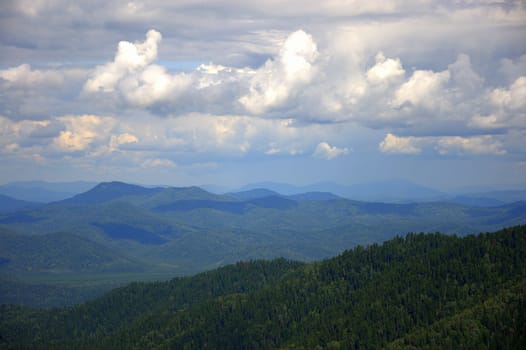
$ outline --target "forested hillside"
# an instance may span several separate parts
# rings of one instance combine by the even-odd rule
[[[331,349],[424,348],[517,349],[526,347],[526,226],[516,226],[496,232],[462,237],[438,234],[410,234],[366,247],[359,246],[331,259],[305,264],[281,259],[270,261],[247,261],[190,277],[178,278],[167,282],[137,283],[115,290],[92,302],[70,308],[43,310],[4,305],[0,311],[0,348],[9,349],[29,348],[78,349],[276,349],[304,349],[327,348]]]
[[[149,188],[118,182],[107,182],[62,201],[0,212],[0,296],[0,303],[40,306],[65,306],[88,300],[116,286],[139,280],[165,280],[178,276],[190,275],[245,260],[284,258],[304,262],[314,261],[338,255],[345,249],[382,242],[409,231],[434,232],[463,235],[471,233],[495,231],[502,228],[526,223],[526,202],[517,202],[495,207],[476,207],[442,202],[401,204],[362,202],[341,198],[328,193],[305,193],[287,197],[264,189],[222,195],[214,194],[197,187],[165,187]]]

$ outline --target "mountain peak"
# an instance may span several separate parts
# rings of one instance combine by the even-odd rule
[[[226,194],[228,195],[235,198],[239,200],[248,200],[266,197],[271,196],[280,196],[280,194],[275,191],[263,188],[256,188],[248,190],[237,192],[231,192]]]
[[[60,202],[62,203],[75,204],[91,204],[107,202],[121,197],[152,194],[162,189],[158,188],[146,188],[141,186],[124,183],[124,182],[113,181],[111,182],[104,182],[100,183],[88,191],[77,195],[69,199]]]

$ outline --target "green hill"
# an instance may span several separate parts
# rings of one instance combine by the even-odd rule
[[[83,238],[68,233],[55,233],[36,236],[27,236],[0,229],[0,258],[3,262],[0,268],[12,272],[32,272],[36,273],[51,272],[99,272],[116,271],[125,272],[137,268],[139,264],[119,255],[105,247]]]
[[[284,260],[243,262],[191,277],[179,278],[166,282],[131,284],[86,304],[64,309],[40,310],[11,306],[2,306],[0,312],[0,348],[69,349],[152,349],[156,348],[195,349],[309,349],[446,348],[471,349],[524,348],[526,341],[525,315],[526,311],[526,226],[517,226],[496,232],[462,237],[437,234],[410,234],[387,241],[381,245],[359,246],[334,258],[304,265]]]
[[[260,190],[238,200],[234,196],[212,194],[197,187],[179,188],[148,188],[116,182],[102,184],[69,200],[48,204],[32,209],[0,213],[0,229],[12,231],[28,244],[18,244],[17,257],[35,256],[35,243],[40,244],[46,263],[55,262],[44,269],[50,273],[28,273],[28,265],[11,270],[9,278],[30,284],[53,284],[71,279],[81,282],[83,278],[96,284],[97,279],[106,284],[109,272],[119,281],[162,279],[202,272],[242,260],[284,258],[306,262],[330,257],[356,246],[383,242],[399,234],[411,231],[452,233],[461,235],[471,233],[497,230],[505,227],[526,223],[526,201],[489,208],[473,207],[445,202],[400,204],[362,202],[308,194],[297,197],[284,197]],[[53,244],[47,242],[58,232],[63,232],[62,240]],[[35,300],[23,300],[24,304],[42,305],[36,296]],[[29,269],[42,271],[44,265],[36,264]],[[10,271],[0,266],[0,278]],[[6,265],[8,257],[5,253],[0,265]],[[64,241],[65,236],[69,241],[76,240],[75,244]]]

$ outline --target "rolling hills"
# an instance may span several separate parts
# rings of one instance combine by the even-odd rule
[[[312,261],[330,257],[356,246],[383,242],[399,234],[410,232],[437,232],[463,234],[493,231],[506,227],[526,223],[526,202],[516,202],[495,207],[482,207],[443,202],[413,203],[403,204],[363,202],[346,199],[326,193],[310,193],[288,196],[266,190],[220,195],[211,193],[197,187],[165,187],[149,188],[118,182],[100,183],[90,190],[67,199],[31,208],[0,212],[0,239],[9,241],[9,246],[17,246],[16,259],[5,250],[0,252],[0,277],[41,288],[43,284],[54,284],[58,281],[66,287],[76,287],[84,277],[92,284],[100,283],[101,291],[109,289],[108,280],[124,283],[134,280],[165,279],[212,269],[242,260],[284,258],[302,261]],[[58,252],[52,248],[69,250],[68,254],[56,268],[50,268],[49,252]],[[21,265],[20,261],[31,262],[31,271]],[[21,298],[20,303],[31,304],[35,301]],[[75,283],[66,283],[73,273]],[[98,255],[102,260],[89,260]],[[54,247],[48,243],[55,239]]]
[[[43,235],[28,236],[16,234],[0,228],[0,255],[7,270],[13,273],[29,271],[39,273],[43,273],[55,271],[60,272],[89,272],[120,271],[135,270],[139,268],[138,264],[123,256],[119,255],[102,245],[78,236],[66,233],[51,233]]]
[[[42,310],[6,305],[0,307],[0,348],[65,349],[221,348],[236,349],[366,349],[387,348],[391,349],[440,348],[472,349],[525,348],[526,342],[526,226],[517,226],[495,232],[462,237],[439,234],[410,234],[366,247],[359,246],[336,257],[312,263],[300,263],[282,259],[267,261],[246,261],[189,277],[181,277],[164,282],[136,283],[115,290],[93,301],[69,308]]]

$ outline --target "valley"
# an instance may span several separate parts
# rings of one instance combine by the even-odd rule
[[[197,187],[145,187],[118,182],[99,183],[91,189],[64,200],[43,204],[28,203],[26,207],[0,212],[0,277],[3,286],[0,290],[0,301],[39,306],[55,306],[75,304],[132,281],[160,280],[189,275],[245,260],[283,258],[307,262],[333,257],[346,249],[378,243],[409,232],[438,232],[461,235],[494,231],[505,227],[526,223],[526,202],[519,201],[491,207],[471,206],[447,202],[400,203],[364,202],[348,199],[329,193],[314,192],[286,195],[263,189],[223,194],[214,194]]]
[[[210,348],[233,349],[369,349],[460,348],[494,349],[498,348],[521,349],[526,345],[526,225],[507,228],[496,232],[459,237],[440,234],[410,234],[366,247],[359,246],[332,258],[310,263],[297,262],[285,259],[243,261],[190,277],[178,277],[165,282],[135,283],[114,290],[92,301],[72,307],[45,310],[11,305],[0,305],[0,349],[151,349],[158,348],[195,349]]]

